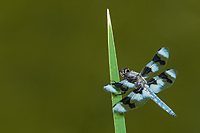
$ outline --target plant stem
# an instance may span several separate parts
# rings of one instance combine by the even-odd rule
[[[107,9],[107,22],[108,26],[107,24],[108,32],[108,48],[109,62],[110,78],[111,82],[112,81],[120,82],[119,81],[118,67],[117,62],[116,53],[115,49],[114,40],[112,28],[110,16],[109,11],[109,9]],[[124,114],[116,114],[113,112],[114,125],[115,129],[115,133],[126,133],[126,129],[125,122]],[[114,98],[114,96],[115,95],[111,94],[112,100],[112,105],[115,106],[113,105],[122,99],[122,96],[120,95]],[[119,91],[120,93],[120,90]]]

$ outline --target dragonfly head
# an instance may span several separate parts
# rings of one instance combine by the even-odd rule
[[[124,68],[120,69],[119,74],[120,72],[121,77],[125,78],[126,74],[128,74],[130,72],[129,68],[125,67],[127,68]]]

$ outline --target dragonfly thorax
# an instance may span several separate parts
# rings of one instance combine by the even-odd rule
[[[147,83],[147,81],[143,78],[145,77],[143,77],[138,73],[134,71],[130,71],[129,68],[122,68],[120,71],[120,75],[125,79],[132,83],[133,83],[137,86],[135,87],[140,86],[145,86],[143,85]]]

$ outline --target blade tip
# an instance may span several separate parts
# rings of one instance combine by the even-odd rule
[[[107,17],[109,24],[110,22],[110,15],[108,7],[107,9]]]

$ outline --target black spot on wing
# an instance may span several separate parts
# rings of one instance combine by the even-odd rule
[[[170,79],[167,79],[167,82],[172,83],[174,82]]]
[[[153,84],[157,84],[157,81],[153,78],[151,78],[151,79],[147,81],[147,85],[151,86],[149,85]]]
[[[130,97],[126,97],[121,100],[119,101],[126,105],[127,104],[128,104],[130,108],[135,108],[135,104],[134,103],[130,103]],[[115,103],[114,107],[116,105]]]
[[[157,54],[155,54],[152,60],[152,61],[157,62],[159,62],[160,58]]]
[[[163,74],[165,73],[163,71],[159,76],[160,78],[167,79],[167,75]]]
[[[119,88],[123,85],[120,83],[116,82],[111,84],[115,86],[115,87],[119,87]]]
[[[129,107],[131,108],[135,108],[135,104],[133,103],[129,103]]]
[[[143,76],[151,72],[152,72],[151,69],[152,68],[146,67],[145,66],[143,73],[141,75]]]
[[[137,94],[139,93],[142,94],[142,92],[143,88],[140,86],[136,89],[132,91]]]
[[[158,76],[163,79],[166,79],[168,83],[172,83],[174,82],[170,79],[169,79],[167,75],[163,72],[164,73],[162,73]]]
[[[161,58],[156,54],[155,54],[152,60],[152,61],[156,63],[157,62],[161,63],[159,64],[161,65],[165,65],[167,63],[163,60],[161,60]]]
[[[125,87],[120,87],[121,91],[124,91],[124,94],[127,90],[128,92],[128,87],[124,88]]]
[[[127,91],[128,89],[128,87],[123,87],[123,84],[119,83],[120,82],[116,82],[111,84],[114,85],[114,86],[119,88],[123,91]]]
[[[128,97],[126,97],[121,100],[119,101],[122,102],[124,104],[129,104],[130,102],[130,98]]]

